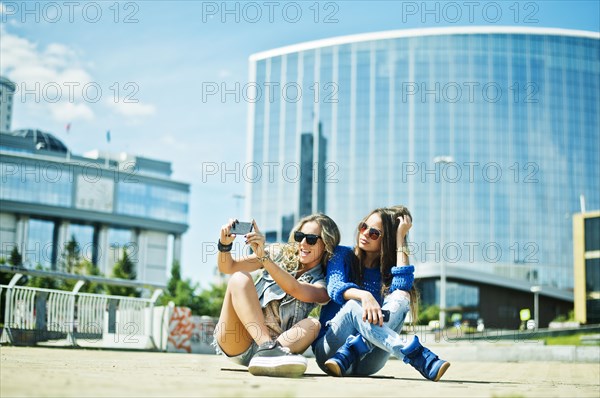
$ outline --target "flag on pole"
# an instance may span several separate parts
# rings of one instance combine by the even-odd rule
[[[106,139],[107,143],[110,143],[111,138],[110,131],[111,130],[107,130],[106,135]]]
[[[71,123],[68,123],[65,127],[66,133],[69,134],[71,126]]]

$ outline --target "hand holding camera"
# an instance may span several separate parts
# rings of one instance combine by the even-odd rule
[[[246,239],[245,243],[251,246],[252,250],[257,256],[262,257],[264,253],[265,238],[260,232],[257,227],[255,221],[249,222],[242,222],[236,219],[230,219],[228,224],[224,225],[221,229],[220,241],[222,245],[227,246],[233,243],[233,242],[238,235],[244,235]]]
[[[249,232],[245,235],[246,239],[246,244],[250,245],[252,250],[259,258],[265,256],[265,237],[260,231],[254,220],[251,223],[253,231]]]
[[[237,222],[237,220],[233,219],[229,219],[229,222],[221,227],[220,237],[219,240],[222,245],[228,245],[232,244],[236,237],[236,234],[232,232],[233,227]]]
[[[251,222],[242,222],[238,220],[234,220],[231,226],[230,232],[231,234],[240,235],[245,235],[253,231],[253,223]]]

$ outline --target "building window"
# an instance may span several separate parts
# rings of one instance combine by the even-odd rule
[[[44,269],[49,269],[51,268],[54,256],[53,247],[55,223],[51,221],[38,219],[30,219],[28,223],[28,231],[26,247],[23,251],[24,264],[31,268],[35,268],[39,265]]]

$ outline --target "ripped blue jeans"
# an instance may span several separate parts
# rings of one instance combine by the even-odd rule
[[[395,292],[385,297],[382,309],[390,310],[390,318],[383,326],[375,325],[362,320],[363,310],[360,302],[355,300],[348,300],[341,309],[326,325],[328,331],[314,344],[314,352],[318,366],[326,372],[325,361],[332,357],[341,346],[345,343],[348,336],[352,335],[361,334],[372,350],[358,362],[353,364],[348,371],[348,375],[366,376],[374,374],[384,367],[391,354],[402,360],[404,356],[400,351],[407,342],[399,335],[410,308],[410,303],[404,295]]]

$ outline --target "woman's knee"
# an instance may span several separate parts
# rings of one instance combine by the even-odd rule
[[[348,300],[344,305],[347,309],[349,313],[351,313],[355,315],[359,315],[362,318],[363,309],[361,303],[355,300]]]
[[[342,307],[336,316],[327,323],[332,327],[332,330],[337,332],[340,329],[345,329],[349,327],[354,327],[355,321],[356,319],[360,319],[362,322],[362,316],[363,312],[362,305],[358,301],[352,300],[348,300]]]
[[[280,336],[288,345],[294,342],[305,338],[310,339],[310,343],[317,337],[320,330],[320,323],[317,319],[313,318],[305,318],[294,325]]]
[[[304,320],[304,321],[308,323],[311,331],[312,330],[313,331],[318,335],[319,332],[321,328],[321,324],[318,319],[312,318],[308,318]]]
[[[385,298],[384,303],[385,308],[393,312],[407,312],[410,308],[410,297],[408,293],[400,290],[396,290],[390,294]]]
[[[228,282],[228,289],[236,289],[243,288],[249,286],[254,286],[254,282],[250,273],[243,271],[239,271],[232,274]]]
[[[321,328],[321,325],[318,319],[312,318],[305,318],[296,325],[303,330],[305,335],[310,336],[314,340],[318,335]]]
[[[393,292],[386,297],[386,301],[391,299],[394,300],[399,300],[410,301],[410,293],[406,291],[400,290],[394,290]]]
[[[387,323],[387,326],[399,333],[400,332],[405,321],[407,315],[410,310],[410,300],[402,293],[407,293],[397,290],[386,297],[385,302],[383,308],[390,311],[390,318]]]

